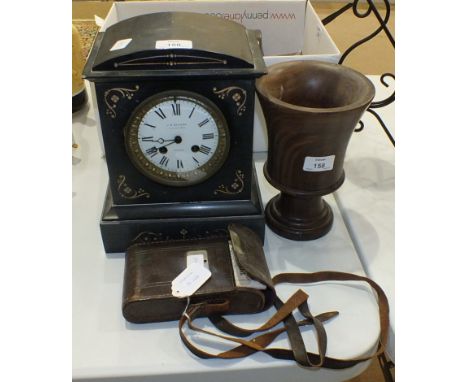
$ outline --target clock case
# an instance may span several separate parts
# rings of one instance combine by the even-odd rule
[[[139,239],[173,239],[209,236],[217,232],[224,231],[229,223],[245,224],[264,238],[264,215],[252,160],[254,104],[255,98],[255,79],[267,72],[260,46],[260,32],[249,30],[239,24],[213,16],[183,12],[164,12],[144,15],[124,20],[98,33],[84,69],[84,77],[93,82],[109,176],[109,184],[101,220],[101,231],[106,252],[120,252]],[[162,185],[147,178],[132,164],[125,148],[124,129],[135,108],[149,97],[169,90],[181,90],[196,93],[208,99],[218,107],[227,121],[230,137],[230,148],[228,156],[221,169],[204,182],[192,186],[180,187]],[[190,40],[192,48],[156,49],[156,42],[179,41],[183,46]],[[126,46],[114,49],[117,41],[132,39]]]

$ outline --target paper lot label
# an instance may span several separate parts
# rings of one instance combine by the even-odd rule
[[[329,155],[331,156],[319,157],[305,157],[303,168],[304,171],[311,172],[319,172],[328,171],[332,170],[334,165],[335,155]]]

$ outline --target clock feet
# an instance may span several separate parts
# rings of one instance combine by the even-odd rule
[[[302,197],[290,195],[285,193],[281,193],[269,201],[266,207],[265,212],[266,223],[272,231],[281,236],[291,240],[302,241],[318,239],[329,232],[333,223],[333,214],[329,205],[319,196]]]

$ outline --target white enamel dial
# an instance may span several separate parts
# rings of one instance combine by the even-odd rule
[[[137,108],[132,116],[126,129],[126,138],[127,150],[132,161],[140,171],[152,179],[164,184],[180,186],[198,183],[213,175],[221,166],[226,158],[229,147],[229,136],[227,126],[223,116],[216,106],[203,97],[194,93],[182,91],[172,91],[161,93],[152,97]]]

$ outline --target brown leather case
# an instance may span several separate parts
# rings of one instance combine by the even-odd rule
[[[211,277],[201,288],[190,297],[190,304],[196,304],[202,302],[217,304],[227,302],[225,314],[234,314],[255,313],[267,309],[272,305],[274,297],[274,286],[266,262],[261,241],[253,231],[241,225],[229,225],[227,236],[209,239],[185,240],[166,242],[135,244],[127,249],[125,268],[122,309],[125,319],[131,322],[138,323],[179,320],[187,305],[187,298],[173,297],[170,283],[187,267],[187,252],[201,250],[206,251]],[[238,265],[250,278],[266,286],[265,290],[236,285],[229,243]]]

